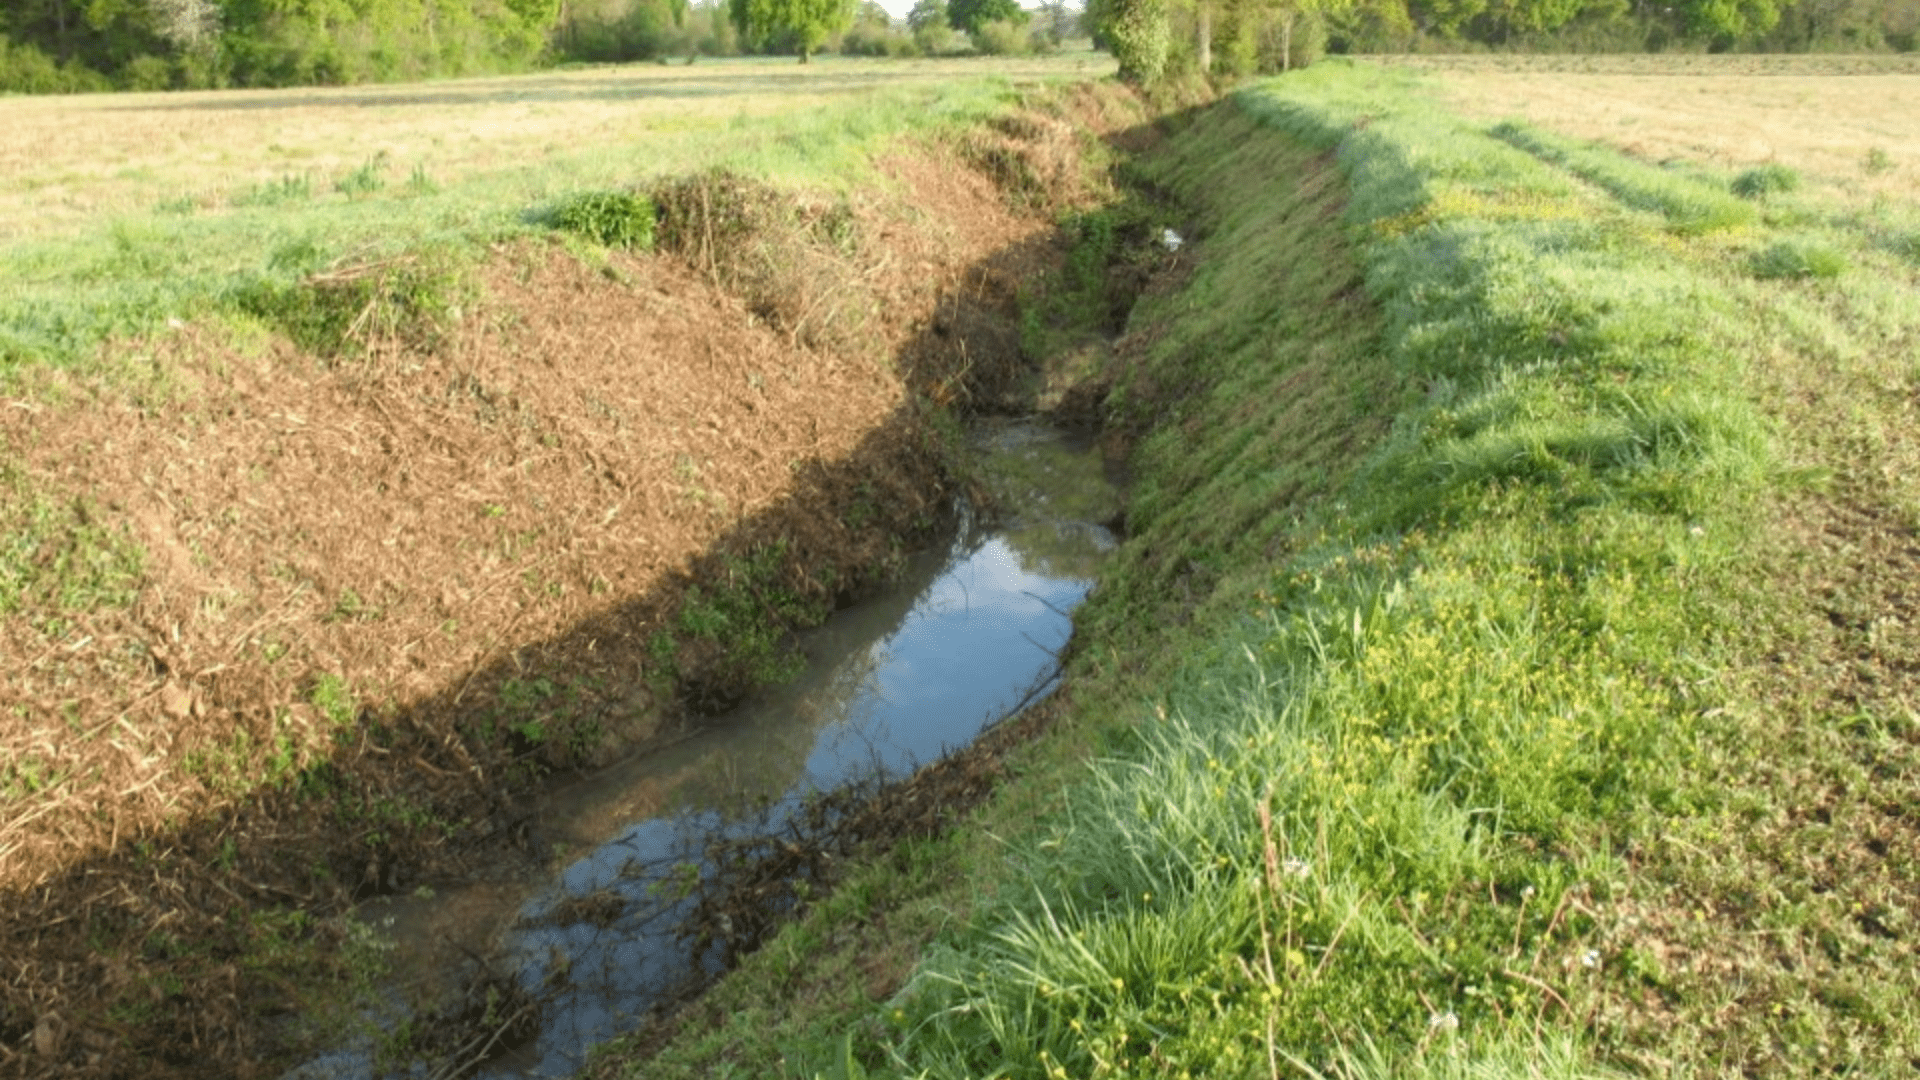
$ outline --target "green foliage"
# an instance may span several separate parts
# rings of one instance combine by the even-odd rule
[[[1748,262],[1749,270],[1755,277],[1763,279],[1812,278],[1833,278],[1845,273],[1849,264],[1845,255],[1830,246],[1818,242],[1799,240],[1779,240],[1753,254]]]
[[[995,20],[981,24],[970,37],[975,50],[979,55],[995,56],[1023,55],[1033,51],[1033,45],[1025,21]]]
[[[787,551],[784,542],[777,542],[728,561],[725,572],[714,585],[690,588],[683,601],[677,628],[686,639],[719,647],[720,659],[711,678],[724,697],[753,686],[788,681],[802,670],[805,659],[792,649],[789,638],[793,630],[818,624],[828,613],[824,602],[797,594],[788,587]]]
[[[730,18],[748,43],[758,49],[796,52],[803,63],[833,34],[851,25],[855,9],[853,0],[729,0]]]
[[[1730,188],[1733,193],[1744,198],[1757,199],[1776,194],[1792,192],[1799,188],[1801,181],[1799,173],[1791,167],[1775,163],[1743,170],[1732,182]]]
[[[951,20],[947,0],[917,0],[906,16],[906,22],[909,29],[917,33],[926,28],[936,26],[951,26]]]
[[[273,207],[309,201],[313,196],[312,178],[304,174],[286,174],[276,180],[262,182],[234,197],[233,205],[237,207]]]
[[[1779,22],[1783,0],[1683,0],[1676,6],[1689,31],[1699,37],[1735,40],[1765,34]]]
[[[989,23],[1000,22],[1022,27],[1030,20],[1030,14],[1015,0],[947,0],[948,22],[956,29],[969,34],[977,34]]]
[[[582,193],[563,201],[553,212],[554,227],[608,247],[649,251],[653,248],[656,212],[653,202],[645,196],[631,192],[615,191]]]
[[[1098,34],[1119,63],[1119,77],[1126,81],[1149,85],[1158,81],[1166,70],[1171,43],[1167,0],[1107,0],[1099,6]]]
[[[596,9],[590,6],[575,12],[556,33],[556,49],[566,60],[596,62],[629,62],[654,59],[668,53],[677,42],[681,13],[672,0],[637,0],[633,3]]]

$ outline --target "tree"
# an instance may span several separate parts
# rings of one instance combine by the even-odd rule
[[[157,33],[178,48],[189,51],[198,51],[210,47],[220,32],[221,12],[212,0],[148,0],[147,4]]]
[[[1685,0],[1677,6],[1687,29],[1693,35],[1731,41],[1766,34],[1780,21],[1780,0]]]
[[[917,33],[930,27],[951,25],[946,0],[917,0],[905,18],[909,30]]]
[[[949,0],[948,7],[949,22],[956,29],[970,34],[977,33],[987,22],[1004,21],[1023,26],[1031,16],[1016,0]]]
[[[1094,18],[1098,34],[1119,63],[1118,75],[1122,80],[1143,84],[1156,83],[1165,71],[1170,45],[1168,0],[1090,0],[1087,13]]]
[[[853,0],[729,0],[729,10],[733,23],[753,48],[794,48],[802,64],[833,34],[848,28],[855,12]]]

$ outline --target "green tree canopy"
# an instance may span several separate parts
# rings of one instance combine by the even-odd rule
[[[757,49],[795,49],[803,64],[833,33],[843,30],[850,25],[854,14],[854,0],[729,0],[729,12],[733,22],[750,45]]]
[[[1023,25],[1031,16],[1016,0],[949,0],[948,7],[949,22],[956,29],[969,33],[976,33],[987,22],[1002,21]]]
[[[918,32],[929,27],[951,25],[946,0],[917,0],[905,18],[910,31]]]

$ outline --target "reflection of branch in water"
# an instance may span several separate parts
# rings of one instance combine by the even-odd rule
[[[440,1069],[431,1074],[430,1080],[447,1080],[466,1075],[487,1061],[503,1037],[529,1017],[539,1006],[539,1001],[529,1001],[509,1015],[490,1034],[485,1030],[454,1053]],[[474,1052],[476,1044],[480,1048]]]
[[[1034,599],[1064,618],[1072,619],[1071,613],[1058,607],[1043,597],[1029,590],[1021,590],[1022,594]]]
[[[1056,666],[1053,674],[1057,674],[1060,655],[1060,651],[1051,649],[1037,641],[1023,630],[1020,635],[1031,644],[1054,659]]]

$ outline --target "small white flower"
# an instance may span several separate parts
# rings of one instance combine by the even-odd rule
[[[1583,955],[1581,959],[1582,965],[1587,968],[1597,968],[1600,964],[1600,953],[1596,950],[1588,950]]]
[[[1441,1031],[1453,1031],[1459,1028],[1459,1019],[1457,1014],[1449,1010],[1441,1012],[1430,1014],[1429,1023],[1430,1029]]]
[[[1312,867],[1309,861],[1298,858],[1288,858],[1282,862],[1282,869],[1287,875],[1297,879],[1304,879],[1310,875]]]
[[[1183,238],[1171,228],[1163,228],[1161,240],[1166,250],[1170,252],[1177,252],[1183,243]]]
[[[1690,527],[1689,531],[1690,535],[1696,538],[1704,537],[1705,532],[1704,528],[1698,525]]]
[[[1532,885],[1526,885],[1521,891],[1521,899],[1524,901],[1529,900],[1534,896],[1536,891]]]

